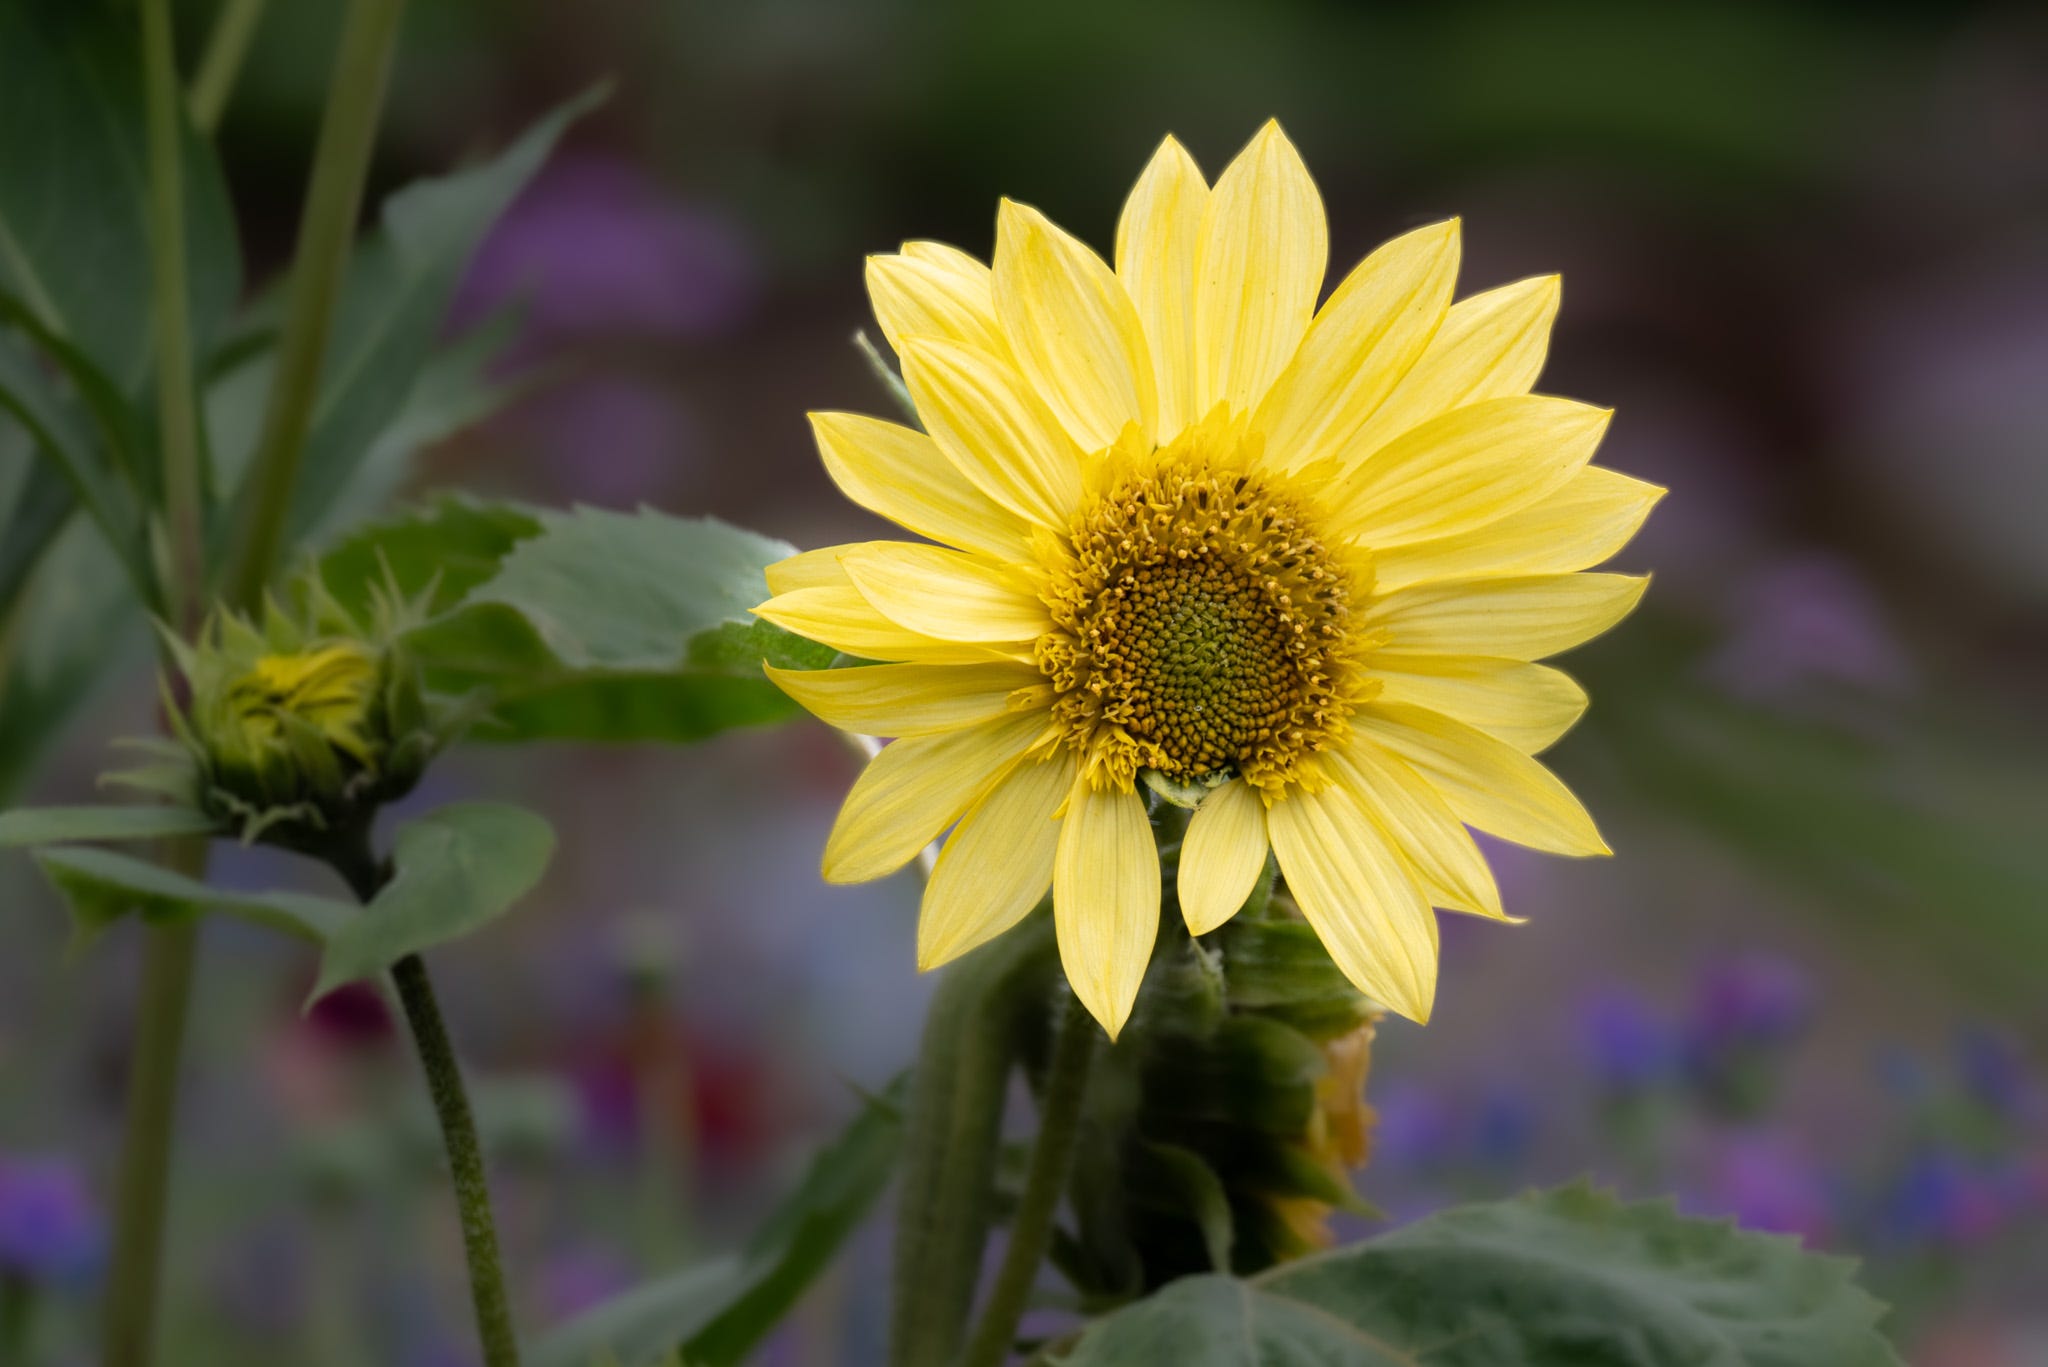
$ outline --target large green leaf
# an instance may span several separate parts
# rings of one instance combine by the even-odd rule
[[[38,563],[76,506],[72,487],[59,464],[42,455],[27,429],[11,418],[0,422],[0,618],[5,618],[28,585]],[[2,395],[0,406],[13,407]],[[8,344],[1,338],[0,349]]]
[[[414,595],[437,583],[444,610],[408,641],[435,688],[453,692],[486,690],[495,705],[478,739],[688,742],[734,727],[782,720],[796,714],[795,706],[764,678],[762,662],[813,669],[830,664],[832,652],[751,617],[748,610],[767,596],[763,567],[791,553],[788,545],[709,519],[681,519],[651,510],[628,514],[585,508],[563,513],[445,499],[427,510],[351,537],[323,562],[323,572],[344,603],[364,594],[388,563],[401,591]]]
[[[364,908],[329,939],[314,994],[315,998],[347,983],[378,974],[402,957],[464,936],[501,915],[538,882],[555,848],[552,830],[542,818],[522,808],[494,803],[466,803],[447,806],[401,826],[396,837],[391,881]]]
[[[71,345],[122,392],[135,393],[149,368],[151,287],[147,221],[148,194],[137,22],[131,6],[108,0],[15,0],[0,6],[0,291],[17,301],[36,328]],[[240,286],[240,267],[231,209],[217,162],[205,142],[188,133],[184,142],[185,232],[192,330],[202,347],[220,332]]]
[[[202,813],[186,807],[155,804],[136,806],[95,805],[20,809],[0,813],[0,847],[24,847],[57,844],[136,841],[186,835],[209,835],[216,825]]]
[[[651,1283],[591,1311],[546,1336],[529,1356],[533,1367],[589,1367],[602,1363],[626,1367],[651,1367],[677,1354],[692,1367],[735,1367],[781,1321],[865,1217],[893,1174],[902,1136],[901,1106],[907,1080],[900,1079],[882,1096],[870,1100],[846,1131],[814,1160],[801,1183],[740,1254]]]
[[[1272,1367],[1277,1364],[1354,1364],[1359,1367],[1666,1367],[1679,1363],[1716,1367],[1898,1367],[1902,1362],[1876,1330],[1884,1308],[1854,1284],[1850,1261],[1805,1253],[1793,1239],[1739,1231],[1730,1224],[1683,1219],[1668,1203],[1626,1205],[1581,1185],[1498,1203],[1455,1208],[1362,1244],[1294,1262],[1247,1281],[1214,1275],[1188,1278],[1094,1325],[1064,1361],[1074,1367]]]
[[[111,850],[82,846],[41,850],[35,856],[38,865],[71,907],[78,945],[89,943],[110,925],[131,913],[158,923],[212,911],[221,912],[316,942],[327,939],[352,915],[352,907],[332,899],[286,891],[247,894],[215,888],[160,865]]]
[[[326,358],[294,503],[291,530],[296,538],[320,526],[398,416],[422,379],[461,277],[482,237],[543,163],[564,129],[603,96],[594,90],[555,109],[494,158],[463,170],[408,186],[385,201],[379,230],[360,246],[351,264]]]

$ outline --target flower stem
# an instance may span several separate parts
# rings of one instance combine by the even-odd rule
[[[205,565],[201,475],[187,283],[181,145],[184,129],[168,0],[143,0],[142,12],[153,294],[152,304],[164,506],[170,561],[161,597],[180,630],[188,629],[203,606]]]
[[[461,1072],[423,960],[415,953],[399,960],[392,970],[427,1078],[448,1156],[461,1221],[475,1313],[486,1367],[518,1367],[519,1352],[495,1227],[482,1150]]]
[[[517,1367],[519,1354],[480,1140],[459,1064],[424,961],[418,954],[409,954],[393,965],[392,972],[426,1076],[449,1163],[462,1229],[474,1307],[486,1367]],[[367,826],[342,834],[323,855],[365,904],[370,903],[394,874],[389,862],[379,862],[370,850]]]
[[[214,23],[196,74],[191,83],[188,103],[195,123],[202,133],[210,134],[218,127],[265,6],[265,0],[226,0]]]
[[[112,1260],[109,1272],[102,1360],[106,1367],[145,1367],[152,1360],[161,1275],[161,1258],[182,1049],[199,932],[198,921],[189,919],[151,928],[147,933],[115,1204]],[[162,862],[173,870],[195,876],[203,870],[206,851],[203,840],[169,842]]]
[[[1005,1253],[984,1309],[961,1360],[962,1367],[1001,1367],[1013,1349],[1016,1330],[1050,1244],[1054,1218],[1072,1167],[1090,1072],[1100,1028],[1076,997],[1070,997],[1054,1046],[1042,1093],[1040,1127]]]
[[[322,366],[350,254],[404,0],[353,0],[349,9],[322,124],[293,262],[287,311],[279,345],[277,366],[254,457],[242,534],[230,574],[229,597],[246,608],[259,602],[285,537],[305,439],[312,420]]]
[[[34,1288],[24,1274],[0,1271],[0,1367],[30,1367],[31,1338],[34,1316]]]

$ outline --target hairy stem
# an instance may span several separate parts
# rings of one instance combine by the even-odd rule
[[[908,1108],[896,1223],[889,1367],[949,1367],[964,1340],[991,1218],[1001,1123],[1023,1012],[1039,1008],[1057,960],[1049,917],[1041,914],[943,970],[924,1027]]]
[[[225,0],[212,28],[197,71],[191,83],[188,101],[194,123],[202,132],[210,135],[219,125],[265,6],[265,0]]]
[[[1072,1168],[1089,1076],[1101,1029],[1076,997],[1070,997],[1054,1046],[1042,1093],[1039,1130],[1005,1253],[983,1311],[961,1360],[962,1367],[999,1367],[1010,1356],[1018,1326],[1050,1244],[1054,1218]]]
[[[487,1367],[518,1367],[519,1351],[499,1248],[482,1150],[460,1069],[423,960],[415,953],[400,960],[392,970],[426,1075],[445,1145],[461,1222],[475,1315]]]
[[[461,1070],[424,961],[417,953],[398,960],[392,973],[426,1077],[448,1158],[461,1226],[475,1315],[486,1367],[518,1367],[519,1353],[482,1148]],[[392,877],[391,865],[374,859],[365,827],[349,834],[325,854],[363,903],[369,903]]]
[[[182,1051],[199,930],[198,921],[188,919],[151,928],[147,933],[115,1202],[112,1256],[108,1277],[102,1361],[109,1367],[145,1367],[153,1360],[165,1221]],[[198,877],[203,873],[206,851],[203,840],[169,842],[162,863],[179,872]]]
[[[322,125],[292,267],[287,313],[280,340],[277,366],[255,453],[241,538],[229,576],[230,599],[245,607],[258,602],[277,561],[288,523],[305,439],[311,424],[321,371],[352,244],[404,0],[354,0],[350,6]]]

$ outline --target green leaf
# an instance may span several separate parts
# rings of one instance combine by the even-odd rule
[[[461,937],[501,915],[537,883],[551,856],[555,840],[550,826],[534,813],[506,804],[467,803],[448,806],[401,826],[396,836],[393,878],[376,897],[329,940],[312,998],[316,999],[339,986],[380,973],[402,957]]]
[[[359,617],[368,617],[373,592],[385,584],[387,572],[398,590],[410,599],[435,588],[435,603],[446,610],[493,577],[503,559],[519,541],[541,534],[541,511],[510,503],[490,503],[450,494],[381,522],[361,527],[332,547],[319,561],[320,578],[341,605]]]
[[[1610,1195],[1577,1186],[1508,1201],[1453,1209],[1367,1242],[1294,1262],[1247,1281],[1212,1275],[1188,1278],[1091,1326],[1066,1362],[1073,1367],[1261,1367],[1279,1363],[1451,1367],[1667,1367],[1674,1362],[1739,1367],[1901,1367],[1901,1361],[1876,1330],[1884,1308],[1853,1283],[1851,1261],[1805,1253],[1793,1239],[1741,1231],[1729,1224],[1684,1219],[1669,1203],[1622,1204]]]
[[[354,908],[336,900],[286,891],[246,894],[215,888],[154,863],[114,851],[88,847],[64,847],[37,852],[36,863],[70,905],[76,930],[74,945],[84,947],[117,920],[134,913],[152,922],[172,921],[214,910],[316,942],[324,941],[352,916]]]
[[[846,1131],[814,1160],[799,1187],[759,1231],[742,1254],[661,1279],[590,1311],[549,1334],[530,1354],[531,1367],[583,1367],[612,1360],[620,1367],[650,1367],[676,1356],[693,1367],[735,1367],[781,1321],[865,1217],[893,1173],[902,1138],[901,1106],[908,1080],[900,1077],[883,1096],[870,1100]]]
[[[0,813],[0,848],[110,841],[137,841],[176,836],[212,834],[216,825],[201,812],[173,805],[157,804],[133,806],[98,805],[21,809]]]
[[[681,519],[648,509],[629,514],[582,508],[566,513],[537,513],[541,534],[515,541],[492,576],[467,595],[460,608],[415,634],[410,643],[437,688],[490,688],[496,699],[494,726],[479,731],[480,740],[692,741],[733,726],[761,724],[794,716],[797,709],[762,673],[762,661],[800,668],[824,668],[833,652],[752,618],[748,610],[767,596],[763,567],[791,553],[789,546],[711,519]],[[456,524],[486,541],[491,530],[457,518]]]
[[[73,491],[58,464],[37,453],[25,429],[0,422],[0,482],[7,490],[0,498],[0,620],[5,619],[28,586],[35,569],[76,507]]]
[[[1213,1167],[1196,1151],[1178,1145],[1140,1140],[1138,1144],[1139,1161],[1130,1166],[1128,1197],[1132,1204],[1170,1217],[1191,1218],[1199,1228],[1210,1267],[1218,1271],[1229,1271],[1235,1234],[1235,1224],[1227,1191]]]
[[[0,291],[13,298],[38,329],[69,344],[124,393],[136,393],[148,370],[150,278],[145,140],[136,20],[130,7],[101,0],[17,0],[0,6]],[[184,139],[187,264],[193,334],[203,348],[219,333],[241,285],[233,216],[218,163],[207,143],[188,131]]]
[[[319,526],[419,384],[464,271],[483,236],[540,167],[567,126],[604,97],[600,87],[554,109],[497,156],[475,166],[405,187],[384,203],[380,230],[360,247],[351,265],[323,370],[319,396],[303,457],[302,475],[294,495],[292,531],[296,538]]]

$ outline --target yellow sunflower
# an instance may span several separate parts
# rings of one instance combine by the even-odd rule
[[[919,241],[868,262],[868,289],[925,431],[842,412],[811,415],[825,467],[849,499],[931,541],[877,541],[806,552],[771,568],[763,618],[873,664],[772,675],[793,698],[834,727],[891,739],[856,781],[823,853],[828,881],[859,882],[894,872],[951,827],[922,898],[918,962],[930,969],[1002,933],[1051,890],[1060,952],[1074,991],[1113,1036],[1129,1014],[1158,931],[1162,882],[1146,791],[1193,807],[1178,872],[1179,903],[1193,934],[1212,932],[1245,902],[1271,848],[1300,908],[1349,979],[1378,1002],[1421,1022],[1431,1011],[1439,950],[1433,906],[1507,919],[1469,825],[1539,849],[1578,855],[1608,852],[1581,804],[1533,757],[1574,723],[1587,703],[1578,684],[1537,661],[1607,630],[1636,604],[1644,579],[1583,571],[1623,546],[1663,491],[1589,463],[1610,412],[1531,392],[1560,293],[1555,276],[1523,281],[1451,303],[1460,247],[1456,221],[1416,229],[1370,254],[1319,307],[1328,234],[1318,191],[1288,138],[1270,122],[1210,187],[1180,144],[1166,139],[1131,193],[1117,230],[1114,268],[1026,204],[1001,204],[992,268],[949,246]]]

